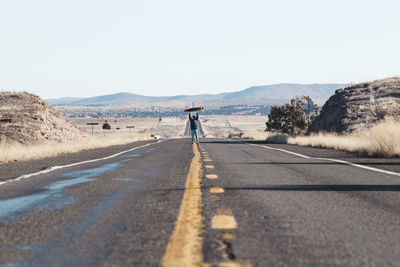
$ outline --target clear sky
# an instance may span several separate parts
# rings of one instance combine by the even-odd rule
[[[27,90],[46,98],[65,96],[83,97],[113,93],[122,91],[148,95],[164,95],[210,93],[240,90],[251,86],[286,82],[311,83],[348,83],[400,75],[400,0],[175,0],[0,0],[0,90]]]

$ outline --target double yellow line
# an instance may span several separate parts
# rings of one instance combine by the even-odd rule
[[[202,248],[203,250],[203,240],[201,236],[204,228],[202,214],[201,216],[202,202],[201,184],[202,178],[202,164],[200,151],[197,145],[193,143],[193,150],[194,156],[192,160],[185,187],[185,191],[176,224],[165,253],[161,263],[162,267],[210,266],[210,264],[204,262]],[[211,223],[211,227],[221,231],[221,235],[226,239],[231,239],[235,237],[231,231],[238,227],[237,223],[231,211],[232,210],[218,210],[217,215],[213,216]],[[224,266],[229,267],[236,266],[251,266],[250,261],[233,261],[229,260],[227,261],[218,263],[219,266]],[[224,189],[220,187],[211,187],[210,192],[214,194],[220,194],[224,193]],[[205,178],[212,179],[218,179],[218,176],[214,174],[208,174]],[[212,165],[205,165],[209,170],[215,167]],[[204,155],[207,156],[207,162],[213,161],[208,158],[207,154],[203,151]]]
[[[167,246],[166,250],[160,266],[167,267],[194,266],[199,266],[203,265],[202,240],[201,234],[204,227],[202,221],[203,219],[201,215],[202,199],[201,191],[202,169],[201,156],[198,148],[196,144],[193,144],[193,150],[194,156],[192,160],[190,170],[188,175],[183,198],[179,213],[173,233]]]

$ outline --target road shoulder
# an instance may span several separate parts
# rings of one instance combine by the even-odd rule
[[[155,143],[157,141],[151,140],[147,141],[143,141],[135,142],[129,144],[123,145],[110,146],[110,147],[85,150],[75,153],[70,153],[64,154],[54,157],[43,158],[43,159],[14,162],[2,164],[0,164],[0,181],[4,181],[18,177],[22,175],[37,172],[44,170],[53,166],[58,166],[72,164],[78,162],[90,160],[105,157],[121,152],[121,151],[151,143]]]
[[[310,157],[317,158],[327,158],[347,161],[353,163],[380,169],[388,171],[400,173],[400,158],[381,158],[362,154],[343,151],[325,148],[311,147],[305,147],[296,145],[282,144],[272,144],[260,141],[256,141],[246,140],[245,142],[247,143],[266,146],[279,149],[282,149],[296,153]]]

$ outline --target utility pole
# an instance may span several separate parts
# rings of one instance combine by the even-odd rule
[[[0,145],[1,143],[1,136],[2,132],[1,129],[2,131],[1,127],[1,123],[10,123],[13,121],[10,119],[0,119]]]
[[[91,125],[92,127],[92,135],[94,135],[94,127],[93,129],[94,125],[99,125],[99,123],[87,123],[87,125]]]
[[[135,126],[127,126],[125,127],[129,129],[129,133],[130,133],[132,128],[135,128]]]

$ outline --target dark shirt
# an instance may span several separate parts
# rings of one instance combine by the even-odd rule
[[[194,119],[190,116],[190,112],[189,115],[189,117],[191,130],[197,130],[198,126],[198,119],[199,117],[197,112],[196,114],[196,118]]]

